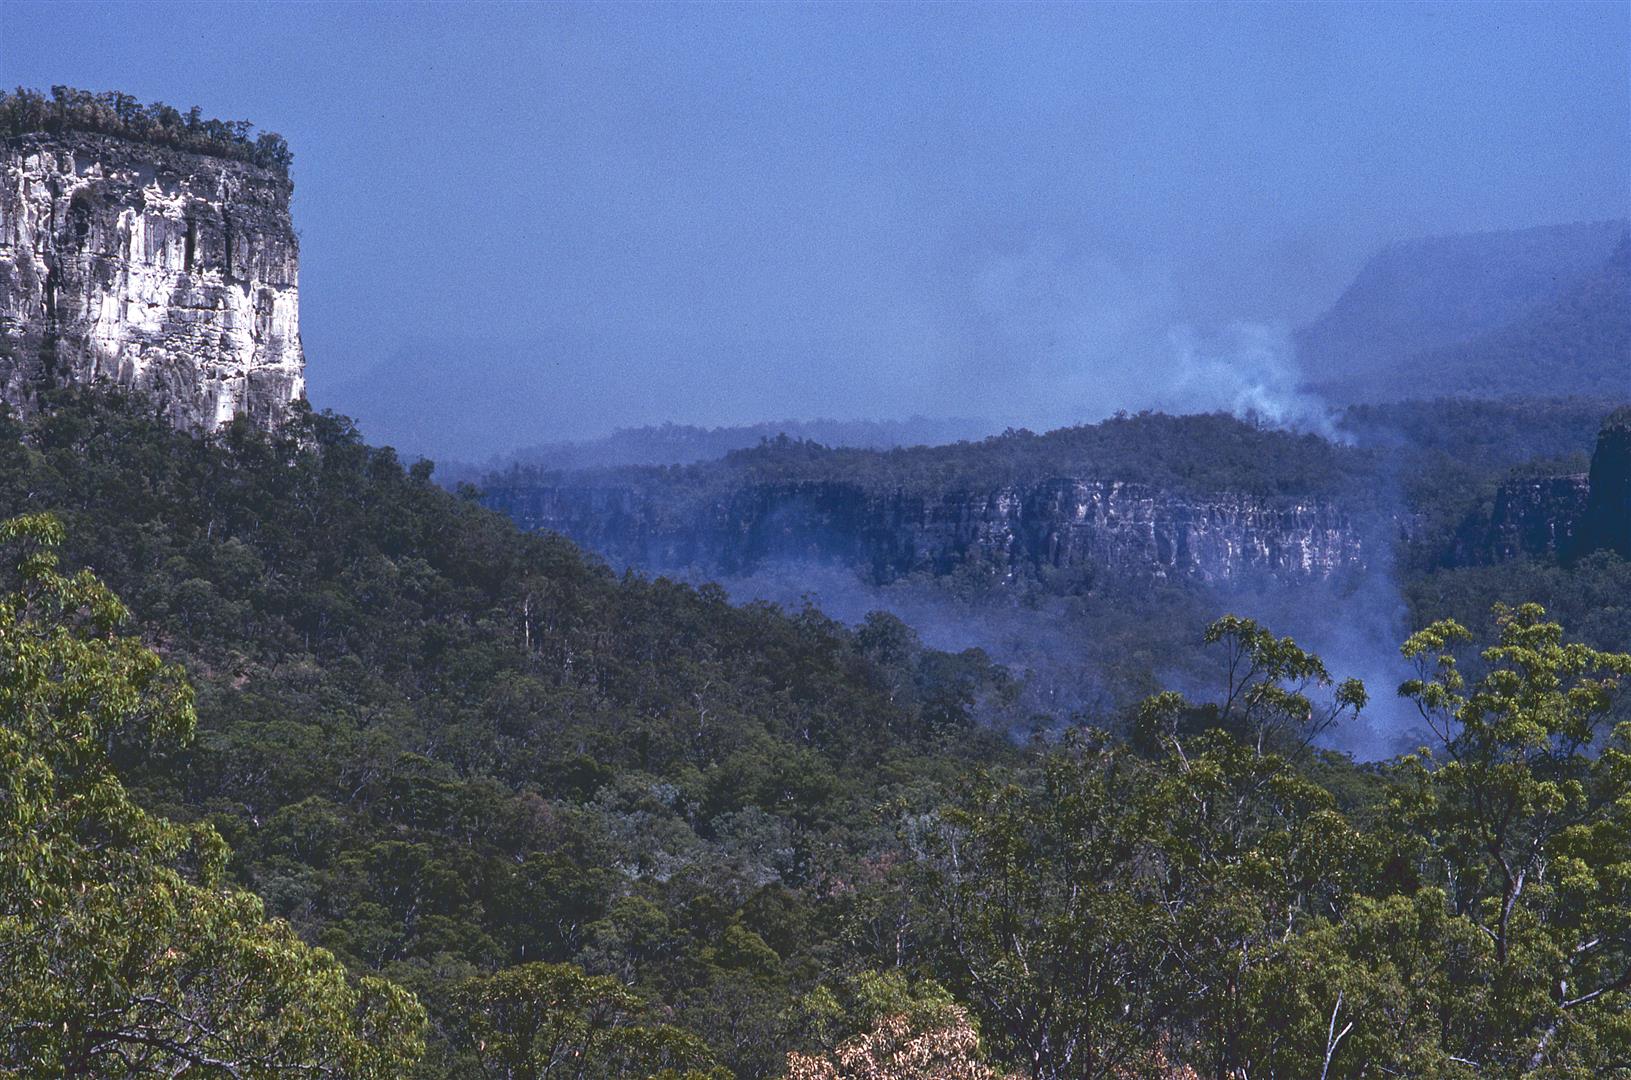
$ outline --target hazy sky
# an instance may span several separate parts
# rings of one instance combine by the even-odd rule
[[[120,90],[283,132],[296,152],[296,222],[302,235],[302,317],[314,402],[358,410],[370,435],[438,453],[474,453],[664,419],[714,423],[801,416],[982,415],[1040,425],[1213,392],[1186,374],[1185,356],[1242,349],[1273,365],[1282,332],[1320,311],[1379,244],[1407,236],[1625,216],[1631,195],[1631,5],[871,5],[85,4],[0,0],[0,82]]]

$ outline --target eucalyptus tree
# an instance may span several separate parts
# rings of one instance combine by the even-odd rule
[[[1482,673],[1470,680],[1457,653],[1472,635],[1456,621],[1439,621],[1409,638],[1403,650],[1419,671],[1400,691],[1415,702],[1438,745],[1409,761],[1412,783],[1400,800],[1401,819],[1427,840],[1429,881],[1454,917],[1474,929],[1486,955],[1465,996],[1477,1001],[1482,1023],[1468,1025],[1460,1056],[1492,1071],[1535,1070],[1550,1075],[1601,1075],[1604,1068],[1631,1070],[1631,725],[1616,708],[1631,675],[1631,657],[1570,642],[1537,604],[1497,610],[1498,639],[1477,656]]]
[[[147,812],[132,800],[112,767],[110,751],[165,753],[189,740],[195,724],[192,691],[182,673],[126,632],[127,610],[89,571],[67,576],[57,568],[63,529],[54,518],[39,514],[0,523],[0,541],[21,550],[11,590],[0,596],[0,972],[0,1076],[168,1076],[388,1078],[402,1075],[422,1053],[423,1011],[409,994],[381,978],[352,978],[331,955],[302,942],[285,922],[266,920],[259,898],[226,884],[227,846],[209,825],[176,823]]]

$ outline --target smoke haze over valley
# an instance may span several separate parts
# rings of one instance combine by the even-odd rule
[[[66,30],[58,7],[13,0],[0,41],[0,82],[120,87],[144,99],[192,97],[284,133],[300,151],[294,211],[304,233],[302,322],[313,402],[357,416],[366,435],[409,452],[473,462],[514,448],[670,421],[711,426],[785,419],[973,416],[1039,430],[1143,407],[1251,409],[1309,424],[1320,410],[1299,393],[1293,332],[1316,321],[1382,247],[1418,237],[1625,218],[1631,177],[1625,5],[1036,6],[1018,20],[993,8],[651,7],[637,20],[600,6],[491,5],[467,19],[452,6],[399,4],[388,19],[343,6],[112,5]]]
[[[1196,1080],[1211,1078],[1631,1080],[1631,3],[1009,3],[167,2],[77,4],[0,2],[0,1077],[319,1077],[334,1080]]]
[[[1332,669],[1382,686],[1364,728],[1332,737],[1367,757],[1394,753],[1412,724],[1387,692],[1406,675],[1396,650],[1413,617],[1406,589],[1423,568],[1479,562],[1501,472],[1561,447],[1584,456],[1603,413],[1631,394],[1631,103],[1631,7],[1396,5],[1037,8],[1011,19],[990,8],[656,7],[635,20],[604,8],[488,5],[468,20],[439,5],[400,5],[383,21],[339,8],[236,8],[226,35],[220,6],[177,4],[100,11],[68,56],[51,7],[21,2],[7,16],[34,48],[0,47],[4,80],[113,84],[161,96],[162,57],[186,50],[192,93],[275,125],[301,148],[293,210],[304,228],[301,325],[312,404],[354,417],[366,439],[439,460],[442,484],[471,483],[524,526],[558,529],[619,566],[725,582],[734,596],[819,606],[850,625],[875,609],[897,612],[934,648],[980,648],[1029,680],[1030,706],[1053,726],[1084,712],[1105,721],[1159,683],[1203,678],[1179,659],[1219,610],[1248,613],[1331,653]],[[1447,396],[1561,398],[1563,419],[1498,451],[1480,447],[1449,504],[1414,475],[1466,450],[1459,430],[1442,449],[1421,417],[1348,407]],[[1143,411],[1242,417],[1239,431],[1193,424],[1150,439],[1137,424],[1029,435]],[[1118,596],[1166,621],[1116,620]],[[879,450],[822,463],[818,445]],[[1321,439],[1287,452],[1273,431]],[[144,41],[143,49],[81,48],[98,40]],[[416,72],[405,92],[387,71]]]

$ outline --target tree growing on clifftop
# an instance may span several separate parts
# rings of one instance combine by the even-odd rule
[[[226,121],[205,117],[196,105],[184,113],[160,101],[143,105],[132,96],[116,91],[97,93],[60,85],[52,87],[50,96],[21,87],[11,92],[0,91],[0,137],[43,132],[83,131],[110,135],[248,162],[287,176],[294,157],[284,138],[273,132],[256,132],[249,121]]]

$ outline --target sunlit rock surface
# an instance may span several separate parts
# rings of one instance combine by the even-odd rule
[[[304,396],[304,363],[298,327],[298,246],[289,214],[290,183],[284,175],[246,163],[98,135],[67,133],[0,140],[0,392],[14,408],[27,412],[41,386],[107,381],[146,392],[178,428],[211,432],[241,413],[264,426],[274,425],[290,404]]]

